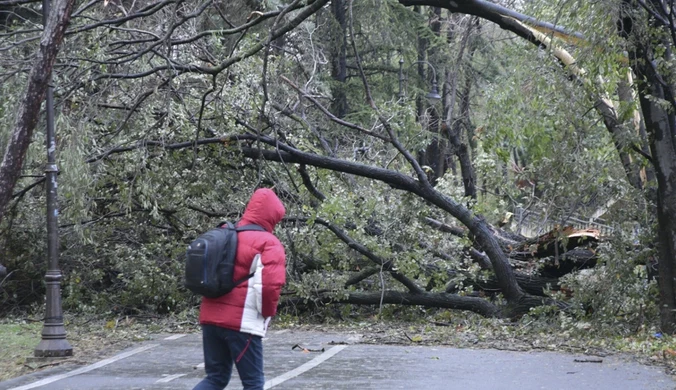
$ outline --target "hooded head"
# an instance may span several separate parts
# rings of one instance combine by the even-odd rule
[[[271,189],[261,188],[254,192],[247,205],[239,225],[254,224],[260,225],[271,233],[277,223],[281,221],[285,214],[285,209],[281,201]]]

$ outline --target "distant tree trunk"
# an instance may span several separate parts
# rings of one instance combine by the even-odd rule
[[[426,54],[429,43],[425,37],[418,35],[417,42],[417,74],[420,79],[424,79],[425,72],[424,71],[424,63],[422,62],[426,60]],[[426,108],[425,103],[423,98],[417,96],[416,103],[416,107],[417,119],[423,117]],[[423,14],[421,6],[414,7],[414,12],[421,15]],[[408,64],[403,65],[407,66]]]
[[[429,120],[424,124],[429,132],[436,134],[434,138],[421,153],[418,160],[420,164],[428,167],[427,169],[430,181],[435,185],[439,178],[443,176],[450,164],[447,141],[445,137],[445,132],[442,126],[441,116],[445,109],[444,107],[439,112],[435,106],[430,107],[421,99],[419,99],[419,117],[423,117],[424,109],[428,109]],[[418,54],[418,72],[421,80],[425,80],[426,90],[429,90],[433,81],[439,82],[443,74],[442,69],[435,60],[438,56],[436,47],[430,46],[428,40],[424,39],[419,39]],[[436,7],[432,9],[429,20],[430,26],[430,30],[437,36],[441,36],[442,20],[441,8]],[[442,82],[444,95],[447,95],[446,85]],[[424,72],[427,65],[428,73]]]
[[[331,3],[331,11],[341,30],[334,32],[335,40],[333,45],[331,45],[332,51],[332,69],[331,73],[332,77],[338,84],[333,88],[333,94],[332,111],[336,117],[342,118],[348,113],[348,106],[345,88],[345,83],[347,79],[347,70],[346,55],[347,39],[346,35],[347,27],[347,22],[345,4],[344,0],[333,0]]]
[[[465,196],[473,199],[477,198],[475,173],[470,152],[466,142],[463,141],[461,129],[461,123],[464,121],[469,121],[469,102],[471,89],[469,84],[461,91],[459,108],[456,112],[455,105],[459,81],[459,76],[461,65],[464,61],[464,52],[469,49],[469,60],[473,55],[473,49],[469,48],[472,31],[475,25],[474,21],[470,20],[466,27],[463,35],[459,52],[456,59],[456,69],[451,73],[447,79],[450,85],[450,91],[449,102],[446,114],[446,124],[444,132],[449,141],[452,146],[451,150],[457,157],[460,164],[462,180],[465,191]]]
[[[445,132],[443,131],[441,118],[443,114],[443,109],[440,113],[436,112],[436,108],[433,107],[433,119],[430,123],[430,131],[438,133],[431,147],[434,152],[427,156],[434,173],[434,183],[444,175],[449,166],[449,162],[448,143],[445,137]],[[442,20],[442,11],[440,7],[435,7],[430,22],[431,31],[437,36],[441,36]],[[442,69],[436,60],[437,56],[437,47],[433,46],[428,49],[427,56],[430,61],[436,63],[427,66],[437,66],[433,73],[435,80],[429,80],[438,83],[442,75]]]
[[[39,50],[33,64],[25,91],[19,105],[12,135],[8,143],[0,168],[0,221],[2,221],[8,204],[12,196],[13,190],[20,175],[26,153],[31,141],[33,132],[37,124],[41,106],[45,96],[53,67],[69,20],[74,0],[55,0],[41,38]]]

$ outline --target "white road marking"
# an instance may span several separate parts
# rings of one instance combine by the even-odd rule
[[[167,383],[173,380],[183,376],[185,376],[188,374],[173,374],[175,375],[170,375],[156,381],[155,383]]]
[[[175,340],[183,337],[187,335],[185,334],[177,334],[164,338],[164,340]]]
[[[160,344],[148,344],[150,345],[143,346],[98,362],[66,373],[48,377],[33,383],[9,389],[7,390],[27,390],[43,386],[50,383],[56,382],[56,381],[74,376],[94,370],[101,367],[105,366],[114,362],[153,348]]]
[[[270,389],[311,369],[319,365],[347,347],[347,345],[337,345],[306,363],[292,370],[265,382],[264,389]]]

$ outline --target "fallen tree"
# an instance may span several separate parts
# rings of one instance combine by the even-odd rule
[[[558,277],[579,269],[593,267],[597,258],[592,247],[599,241],[597,232],[564,228],[560,231],[552,232],[530,239],[496,228],[458,203],[435,190],[426,179],[425,175],[415,178],[393,170],[370,166],[351,161],[304,151],[287,144],[278,139],[259,134],[245,133],[222,137],[170,144],[147,140],[128,147],[111,149],[99,157],[89,159],[93,162],[111,158],[117,154],[141,148],[159,148],[176,151],[214,144],[227,145],[231,152],[255,160],[262,160],[295,166],[302,177],[306,165],[378,180],[396,189],[412,193],[465,222],[465,227],[451,226],[427,217],[423,222],[435,230],[471,240],[472,245],[465,249],[466,256],[490,273],[486,277],[469,279],[466,281],[485,297],[500,293],[507,298],[508,305],[500,307],[483,298],[458,294],[459,290],[451,283],[440,292],[427,291],[426,287],[396,271],[396,260],[380,258],[347,234],[345,230],[323,219],[312,219],[313,226],[322,226],[330,231],[351,249],[361,254],[372,266],[357,270],[349,277],[345,287],[352,286],[374,275],[384,272],[398,282],[405,291],[391,290],[373,293],[388,300],[434,307],[450,307],[495,316],[516,316],[526,313],[532,307],[550,303],[564,308],[564,303],[556,302],[547,297],[547,291],[559,289]],[[356,295],[342,291],[323,291],[312,298],[318,302],[355,303],[375,302],[371,295]],[[302,180],[309,192],[320,202],[327,198],[308,180]],[[299,216],[286,218],[287,224],[308,223],[308,217]],[[443,259],[449,255],[436,251],[429,243],[420,242],[436,257]],[[309,259],[304,266],[318,270],[322,265]],[[268,145],[268,148],[253,148],[253,144]],[[476,299],[486,300],[480,306],[475,303]],[[505,291],[512,291],[508,299]],[[297,298],[291,298],[291,302],[297,302]]]

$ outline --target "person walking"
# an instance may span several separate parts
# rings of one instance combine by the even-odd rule
[[[245,231],[239,232],[233,280],[241,280],[253,272],[254,276],[238,285],[230,292],[218,298],[202,298],[199,321],[202,327],[203,347],[206,377],[195,386],[193,390],[201,390],[224,389],[230,382],[233,366],[237,368],[244,390],[263,390],[265,381],[263,370],[263,352],[262,339],[265,335],[270,319],[276,314],[277,306],[286,277],[285,265],[286,261],[284,247],[276,236],[272,233],[275,226],[281,221],[285,214],[285,209],[281,201],[271,189],[262,188],[255,191],[248,203],[242,217],[237,226],[252,224],[261,225],[266,231]]]

